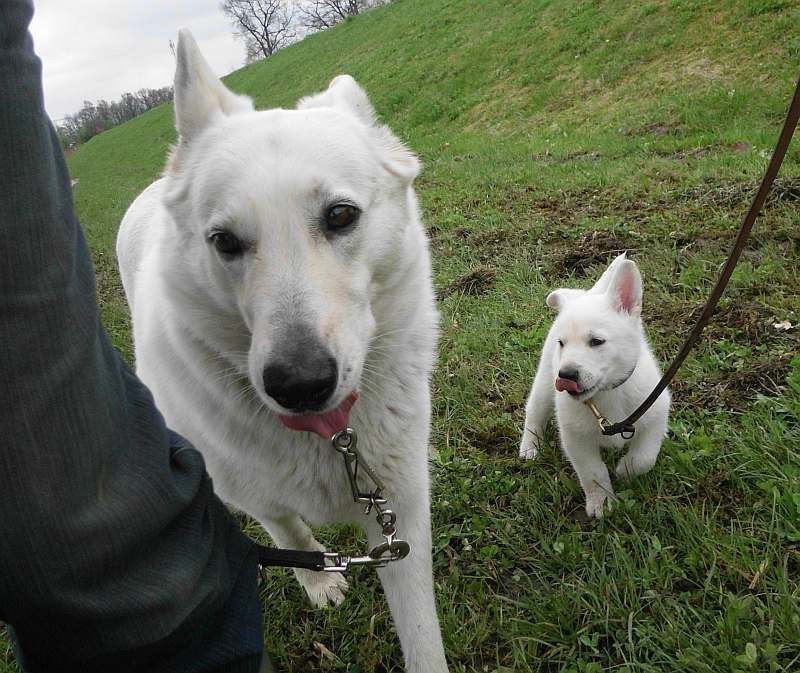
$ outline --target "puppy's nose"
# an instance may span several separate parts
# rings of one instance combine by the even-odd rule
[[[284,408],[294,412],[316,411],[322,408],[334,392],[338,377],[338,370],[336,360],[325,350],[317,350],[300,354],[293,357],[275,361],[266,366],[263,373],[265,392]]]
[[[566,368],[564,369],[560,369],[558,373],[559,378],[571,380],[577,383],[579,379],[579,370],[570,368]]]

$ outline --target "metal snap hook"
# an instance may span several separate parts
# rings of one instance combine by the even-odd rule
[[[354,430],[348,427],[334,434],[331,438],[331,443],[336,450],[342,453],[348,453],[351,447],[355,446],[357,442],[357,436]]]

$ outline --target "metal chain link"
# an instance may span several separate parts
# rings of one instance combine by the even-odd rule
[[[397,538],[396,515],[390,508],[386,507],[388,500],[381,494],[385,486],[357,450],[357,435],[353,429],[347,428],[331,436],[332,447],[343,456],[345,468],[354,502],[365,504],[364,514],[369,515],[373,509],[377,512],[376,519],[385,541],[372,548],[366,556],[350,557],[337,552],[325,552],[325,571],[332,572],[346,571],[350,565],[363,565],[381,567],[404,558],[410,553],[410,546],[407,541]],[[359,477],[361,471],[375,484],[372,490],[362,491],[359,486]]]

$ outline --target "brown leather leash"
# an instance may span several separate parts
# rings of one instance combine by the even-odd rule
[[[799,79],[778,141],[758,190],[743,220],[731,251],[714,288],[701,314],[677,355],[666,372],[650,394],[631,415],[622,421],[612,424],[595,409],[593,410],[604,435],[612,435],[621,434],[627,439],[633,436],[635,429],[634,425],[655,402],[672,380],[689,353],[699,340],[703,330],[709,321],[725,289],[736,266],[755,221],[766,199],[782,163],[800,117],[800,81]]]

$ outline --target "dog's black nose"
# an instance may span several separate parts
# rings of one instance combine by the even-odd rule
[[[578,383],[579,377],[579,371],[576,369],[561,369],[558,373],[559,378],[571,380]]]
[[[310,350],[297,351],[290,356],[278,359],[265,367],[263,377],[265,392],[284,408],[294,412],[316,411],[322,408],[334,392],[338,377],[338,370],[336,360],[325,349],[314,349]]]

